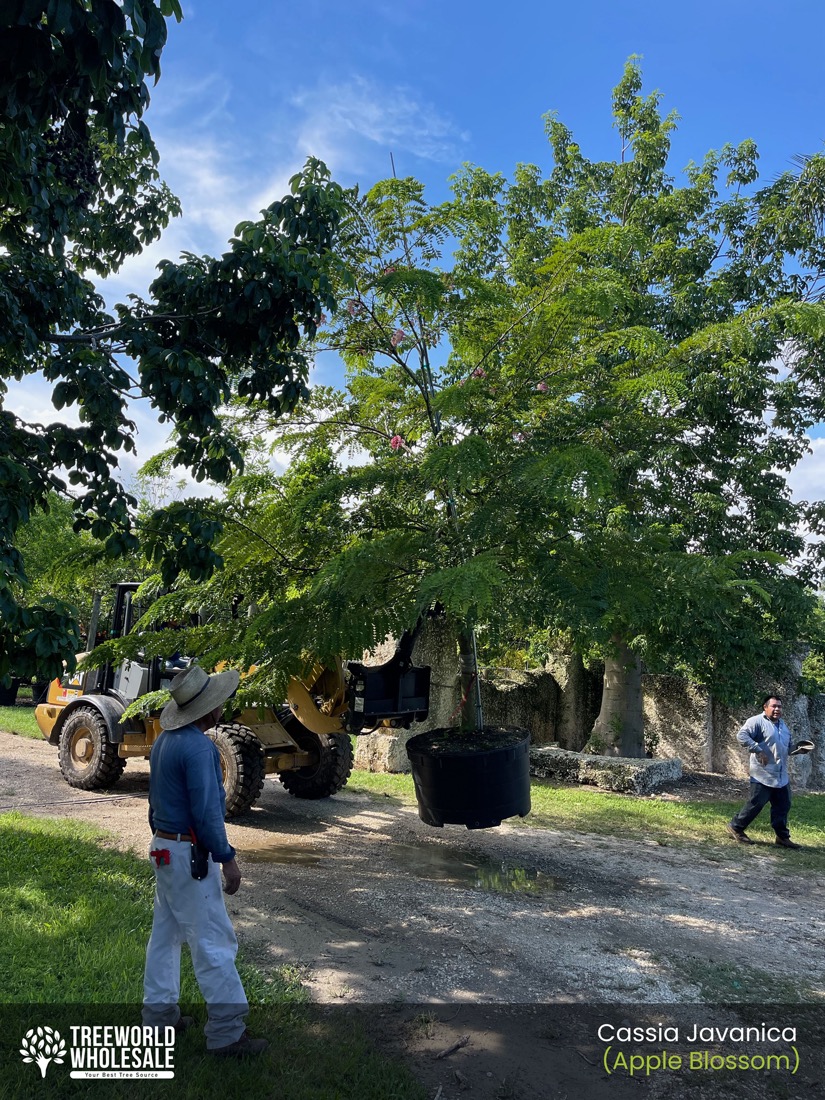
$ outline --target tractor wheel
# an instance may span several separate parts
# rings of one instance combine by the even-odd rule
[[[58,758],[61,772],[70,786],[85,790],[106,789],[112,787],[121,776],[127,761],[118,755],[117,746],[109,740],[107,725],[102,715],[92,707],[81,707],[67,717],[59,735]]]
[[[236,816],[249,810],[262,792],[265,772],[265,754],[261,741],[248,727],[238,724],[223,724],[209,731],[207,735],[213,740],[219,752],[226,799],[226,817]]]
[[[289,793],[296,797],[306,799],[321,799],[334,794],[345,786],[353,766],[353,749],[349,736],[345,734],[321,735],[304,730],[299,741],[301,747],[318,753],[319,758],[317,764],[277,774],[280,782]]]

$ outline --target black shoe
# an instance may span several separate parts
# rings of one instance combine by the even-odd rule
[[[223,1047],[211,1049],[209,1053],[219,1057],[242,1057],[260,1054],[268,1048],[269,1044],[267,1040],[261,1038],[257,1039],[252,1037],[247,1029],[236,1041]]]
[[[174,1025],[175,1034],[180,1034],[188,1030],[194,1025],[194,1017],[191,1016],[181,1015]]]
[[[777,836],[775,840],[775,845],[790,849],[802,849],[801,845],[794,842],[788,837],[781,837]]]
[[[730,823],[726,825],[727,832],[739,843],[750,845],[756,843],[750,838],[746,834],[743,830],[737,828]]]

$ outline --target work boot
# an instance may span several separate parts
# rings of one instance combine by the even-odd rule
[[[752,839],[748,837],[744,831],[728,823],[726,826],[728,833],[739,843],[750,845],[755,843]]]
[[[250,1035],[249,1031],[245,1030],[238,1040],[228,1045],[210,1050],[211,1054],[222,1057],[242,1057],[261,1054],[269,1047],[268,1041],[262,1038],[255,1038]]]
[[[788,837],[783,837],[777,836],[775,840],[775,845],[790,849],[801,849],[801,845],[794,842]]]
[[[174,1029],[177,1034],[185,1032],[194,1025],[194,1017],[185,1015],[181,1015],[174,1025]]]

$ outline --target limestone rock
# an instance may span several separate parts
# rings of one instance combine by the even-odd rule
[[[606,790],[627,793],[646,794],[667,782],[682,778],[682,762],[679,758],[659,759],[642,759],[601,756],[545,747],[537,747],[530,750],[530,773],[536,777],[554,779],[564,782],[575,782],[592,784]]]

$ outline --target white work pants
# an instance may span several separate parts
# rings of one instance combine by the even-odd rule
[[[150,850],[168,849],[171,862],[158,866],[152,858],[156,884],[152,933],[147,948],[144,981],[143,1023],[152,1026],[174,1025],[179,1018],[180,970],[181,945],[185,942],[189,945],[196,979],[207,1006],[208,1020],[205,1030],[208,1050],[234,1043],[244,1032],[248,1004],[235,964],[237,941],[223,897],[220,867],[210,859],[207,877],[199,881],[192,878],[190,866],[191,846],[189,841],[177,841],[154,837]]]

